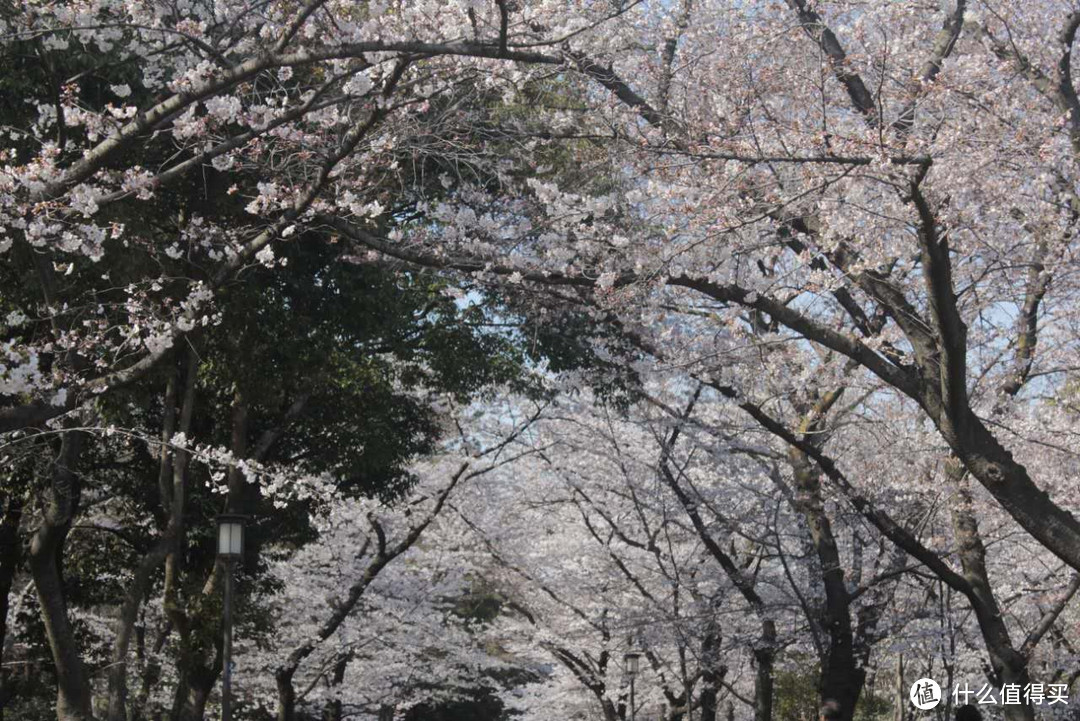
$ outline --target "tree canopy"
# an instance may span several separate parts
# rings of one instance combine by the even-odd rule
[[[213,517],[224,512],[248,516],[248,546],[238,572],[236,713],[247,719],[520,717],[802,720],[828,705],[843,719],[910,718],[909,682],[928,676],[942,685],[938,719],[949,717],[968,686],[996,688],[992,713],[1016,720],[1076,714],[1080,531],[1076,438],[1080,112],[1072,56],[1080,10],[1057,0],[949,1],[672,0],[667,2],[202,0],[34,0],[1,6],[0,151],[0,715],[68,721],[201,720],[220,708],[222,586],[234,569],[216,559]],[[637,652],[643,669],[631,679],[621,661]]]

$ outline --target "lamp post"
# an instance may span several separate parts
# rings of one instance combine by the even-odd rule
[[[639,669],[640,654],[635,652],[627,652],[624,656],[624,664],[625,672],[630,680],[630,713],[631,721],[636,721],[635,686],[635,679]]]
[[[223,651],[221,721],[231,721],[231,667],[232,645],[232,614],[234,583],[234,565],[242,556],[243,550],[245,517],[232,514],[225,514],[217,516],[218,541],[218,558],[223,563],[224,581],[223,620]]]

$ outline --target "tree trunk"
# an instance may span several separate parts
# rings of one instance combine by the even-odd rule
[[[205,649],[200,647],[182,649],[177,668],[179,677],[175,693],[171,718],[175,721],[203,721],[206,704],[219,676],[222,660],[220,649],[208,659],[208,664],[203,662]]]
[[[348,664],[351,659],[351,655],[345,652],[335,664],[331,680],[331,687],[334,693],[337,694],[340,690]],[[335,695],[335,697],[328,701],[324,710],[324,721],[342,721],[342,704],[339,696]]]
[[[717,705],[720,682],[726,674],[726,669],[720,664],[719,653],[720,637],[714,618],[712,618],[702,643],[701,650],[702,680],[702,688],[700,696],[701,721],[717,721]]]
[[[278,695],[277,721],[295,721],[295,690],[292,683],[292,679],[295,672],[295,667],[281,668],[276,672],[275,677]],[[380,719],[383,713],[380,709]]]
[[[215,672],[202,672],[194,674],[179,716],[180,721],[203,721],[205,714],[205,708],[218,676]]]
[[[21,561],[20,545],[18,532],[22,514],[22,499],[13,494],[6,499],[3,516],[0,520],[0,721],[4,718],[4,708],[9,700],[9,690],[6,685],[4,668],[2,664],[3,652],[6,642],[6,624],[9,607],[9,595]]]
[[[73,469],[80,452],[84,433],[76,431],[63,432],[58,458],[53,465],[42,521],[30,544],[29,563],[57,676],[57,721],[87,721],[93,718],[91,692],[86,672],[68,615],[60,570],[60,560],[65,540],[78,507],[79,493],[79,478]]]
[[[136,571],[118,616],[109,674],[108,721],[124,721],[127,717],[127,657],[140,606],[149,591],[151,575],[165,560],[173,546],[172,537],[178,532],[176,519],[172,506],[173,489],[170,484],[172,473],[171,452],[168,446],[175,431],[176,420],[177,376],[173,372],[167,381],[163,404],[162,443],[159,455],[158,487],[164,514],[168,518],[167,527],[162,537],[151,551],[146,554]],[[189,386],[193,387],[194,379],[189,377]],[[190,399],[190,392],[185,400]]]
[[[127,662],[130,643],[134,634],[139,608],[148,592],[151,573],[164,562],[171,542],[166,538],[152,549],[136,570],[119,615],[109,674],[108,721],[124,721],[127,717]]]
[[[896,675],[894,717],[894,721],[905,721],[905,710],[907,706],[908,700],[907,692],[905,686],[905,676],[903,654],[898,656]]]
[[[159,682],[161,678],[161,664],[159,655],[168,636],[171,626],[167,623],[165,627],[160,630],[149,654],[145,665],[142,670],[139,688],[133,706],[132,721],[141,721],[162,719],[165,715],[159,702],[150,703],[150,692]]]
[[[186,506],[190,453],[179,448],[173,454],[170,462],[160,465],[159,487],[165,496],[163,502],[168,508],[168,529],[163,539],[167,544],[164,579],[164,607],[167,618],[180,637],[180,651],[176,666],[177,680],[170,717],[174,721],[185,721],[197,715],[201,719],[201,709],[205,704],[205,698],[199,701],[199,675],[206,675],[209,671],[202,665],[201,656],[210,653],[199,640],[198,625],[198,613],[190,614],[181,596],[181,590],[186,544]],[[189,348],[184,376],[185,387],[179,415],[178,432],[188,433],[192,423],[197,383],[198,358],[194,348]]]
[[[958,551],[964,575],[972,587],[970,598],[990,659],[996,685],[1000,688],[1004,684],[1017,684],[1022,688],[1030,682],[1027,661],[1015,648],[991,587],[985,562],[985,549],[973,511],[972,497],[963,479],[964,471],[957,459],[951,459],[947,464],[947,473],[957,494],[952,510],[952,518]],[[1003,704],[1004,717],[1010,721],[1034,721],[1033,706],[1022,704]]]
[[[773,695],[773,674],[775,658],[775,631],[774,629],[772,644],[754,650],[755,667],[754,700],[755,704],[754,721],[771,721],[772,717]]]
[[[601,704],[604,717],[604,721],[624,721],[628,716],[625,703],[620,703],[617,707],[609,698],[602,698]]]
[[[851,721],[865,681],[865,670],[860,667],[855,652],[850,597],[845,583],[844,572],[837,544],[824,505],[821,489],[821,470],[802,452],[794,448],[789,451],[789,462],[793,470],[797,496],[796,505],[809,530],[814,549],[820,565],[826,601],[823,623],[828,639],[828,644],[821,662],[819,689],[821,704],[831,700],[840,706],[842,721]]]

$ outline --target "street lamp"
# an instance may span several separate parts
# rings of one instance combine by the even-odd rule
[[[232,617],[234,574],[235,563],[242,557],[243,551],[245,517],[233,514],[225,514],[217,516],[218,543],[218,558],[222,562],[224,571],[223,633],[222,702],[222,721],[231,721],[231,666],[232,644]]]
[[[636,721],[635,694],[635,679],[639,671],[640,654],[635,652],[627,652],[624,656],[624,666],[625,672],[630,680],[630,709],[631,721]]]

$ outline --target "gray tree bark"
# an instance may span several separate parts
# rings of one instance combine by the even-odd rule
[[[0,519],[0,662],[3,660],[3,654],[6,644],[7,620],[11,589],[17,572],[22,560],[20,549],[19,528],[22,516],[22,498],[13,493],[4,500],[3,515]],[[0,663],[0,721],[4,719],[4,708],[9,700],[10,691],[6,684],[7,673]]]
[[[80,493],[79,477],[74,469],[84,441],[84,434],[79,431],[67,431],[62,434],[59,452],[50,471],[41,523],[30,544],[28,559],[57,676],[57,721],[89,721],[93,720],[91,688],[68,614],[59,563],[66,538],[78,509]]]
[[[952,509],[952,521],[964,577],[972,587],[969,597],[989,655],[995,683],[999,688],[1004,684],[1017,684],[1022,688],[1031,682],[1026,658],[1015,648],[990,583],[985,561],[986,552],[972,508],[972,498],[963,478],[964,472],[958,461],[952,460],[947,465],[947,473],[957,494]],[[1023,703],[1002,705],[1004,717],[1010,721],[1034,721],[1034,710],[1032,706]]]

